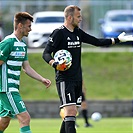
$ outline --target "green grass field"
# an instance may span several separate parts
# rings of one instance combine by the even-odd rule
[[[132,54],[131,52],[115,53],[93,53],[87,52],[89,53],[82,53],[82,62],[83,76],[85,84],[87,90],[87,94],[86,95],[87,99],[93,99],[112,100],[121,100],[132,99],[132,60],[133,62]],[[53,100],[53,99],[57,100],[58,99],[57,90],[56,92],[55,82],[54,77],[55,79],[54,69],[47,64],[42,58],[42,53],[31,53],[33,54],[29,54],[29,61],[32,67],[39,73],[45,77],[49,78],[52,82],[52,84],[50,88],[46,90],[44,85],[41,83],[32,79],[22,72],[21,79],[21,81],[20,92],[24,100]]]
[[[77,122],[79,126],[77,129],[77,133],[131,133],[133,132],[132,127],[133,126],[132,119],[130,118],[102,118],[101,121],[97,122],[90,120],[90,123],[94,126],[91,128],[86,128],[82,125],[84,125],[84,122],[82,118],[78,118],[77,121]],[[31,119],[31,125],[32,133],[59,133],[60,123],[61,125],[61,119]],[[6,133],[19,133],[19,127],[18,122],[15,118],[14,120],[12,120],[8,128],[5,132]]]

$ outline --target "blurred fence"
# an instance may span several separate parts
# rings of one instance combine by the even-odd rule
[[[32,14],[39,11],[43,11],[54,10],[52,11],[58,10],[62,10],[62,12],[67,5],[72,5],[72,4],[80,6],[82,10],[83,21],[82,22],[82,27],[85,31],[90,33],[96,36],[98,36],[100,35],[99,31],[99,27],[98,20],[101,18],[103,18],[106,12],[106,11],[114,9],[133,9],[133,1],[131,0],[90,0],[58,0],[54,1],[38,0],[35,1],[35,0],[20,1],[16,0],[0,0],[0,19],[3,21],[4,25],[4,30],[6,36],[6,34],[10,34],[10,31],[11,33],[13,28],[12,25],[13,16],[16,12],[25,11],[26,11]]]
[[[132,115],[132,101],[130,100],[111,101],[105,100],[107,101],[97,100],[91,100],[87,101],[89,113],[90,116],[93,112],[100,112],[102,115],[102,117],[131,117]],[[59,105],[60,105],[59,101],[25,101],[26,106],[32,118],[59,118]],[[82,117],[80,112],[78,117]],[[81,111],[80,109],[79,112]]]

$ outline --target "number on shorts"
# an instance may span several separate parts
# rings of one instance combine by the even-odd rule
[[[22,108],[25,108],[25,105],[23,101],[18,102],[21,104]]]
[[[69,98],[69,101],[71,101],[71,94],[69,93],[67,94]]]

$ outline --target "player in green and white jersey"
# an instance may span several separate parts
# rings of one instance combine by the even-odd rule
[[[30,65],[28,61],[27,52],[27,46],[23,40],[21,39],[25,36],[27,37],[29,32],[31,31],[31,23],[33,20],[33,18],[29,13],[25,12],[20,12],[15,15],[14,20],[14,32],[10,35],[9,35],[1,42],[0,43],[0,133],[3,133],[8,126],[10,122],[11,119],[16,116],[20,124],[20,133],[31,133],[30,126],[30,116],[21,97],[19,93],[20,77],[21,68],[23,67],[23,69],[27,75],[43,83],[47,88],[51,85],[51,81],[50,80],[43,77],[34,70]]]

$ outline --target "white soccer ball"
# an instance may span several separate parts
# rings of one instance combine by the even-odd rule
[[[100,121],[102,117],[102,116],[99,112],[95,112],[91,115],[91,119],[94,121]]]
[[[59,62],[57,63],[62,64],[65,60],[66,62],[64,63],[69,64],[70,63],[71,64],[72,62],[72,56],[70,52],[66,50],[62,49],[62,50],[57,51],[54,56],[54,58],[55,62]],[[69,69],[70,67],[71,66],[70,64]]]

